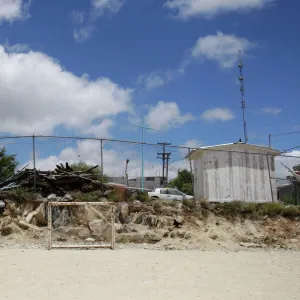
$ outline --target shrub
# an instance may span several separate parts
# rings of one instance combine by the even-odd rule
[[[208,201],[205,199],[201,199],[199,202],[201,207],[205,209],[209,209],[210,206]]]
[[[246,215],[247,214],[253,215],[257,213],[257,208],[258,208],[256,203],[244,203],[243,211]]]
[[[147,192],[138,192],[138,197],[137,197],[139,201],[144,202],[149,202],[149,200],[150,200]]]
[[[17,189],[13,189],[6,192],[5,193],[7,197],[18,202],[31,201],[33,201],[37,199],[37,195],[34,193],[24,188],[15,188]]]
[[[296,217],[300,215],[300,210],[295,206],[287,206],[289,207],[284,207],[282,213],[283,216],[286,217]]]
[[[271,217],[274,217],[281,214],[283,211],[284,207],[282,204],[278,203],[264,203],[259,205],[258,211],[260,214],[267,215]]]
[[[231,201],[233,202],[224,203],[220,203],[216,205],[217,210],[219,210],[219,214],[220,213],[226,216],[235,216],[238,214],[242,213],[244,209],[245,203],[241,201]]]
[[[157,213],[161,213],[163,208],[163,206],[161,202],[157,201],[153,203],[153,208],[156,214]]]
[[[184,199],[182,205],[183,203],[183,207],[186,208],[191,211],[195,209],[196,208],[196,204],[195,200],[189,199]]]

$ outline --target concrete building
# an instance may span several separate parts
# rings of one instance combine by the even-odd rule
[[[275,176],[275,168],[274,157],[281,152],[270,148],[254,145],[242,143],[233,143],[207,147],[203,147],[192,152],[190,157],[193,161],[194,167],[194,194],[196,199],[206,199],[211,202],[228,202],[236,200],[251,202],[277,202],[277,196]]]
[[[152,189],[163,187],[163,177],[156,176],[154,177],[144,177],[144,189],[149,190],[154,190]],[[130,178],[128,181],[128,185],[129,187],[140,188],[142,187],[142,178],[140,177],[136,177],[138,178]],[[127,185],[125,177],[108,177],[108,181],[120,184]]]

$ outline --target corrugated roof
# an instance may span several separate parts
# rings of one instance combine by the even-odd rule
[[[274,156],[278,155],[282,152],[281,151],[274,149],[268,147],[251,144],[240,142],[236,142],[238,143],[231,143],[216,145],[201,147],[191,152],[187,157],[191,157],[191,159],[193,159],[194,153],[201,151],[209,150],[216,151],[236,151],[240,152],[239,151],[234,149],[235,147],[240,146],[254,150],[257,150],[257,153],[265,152],[266,153]]]

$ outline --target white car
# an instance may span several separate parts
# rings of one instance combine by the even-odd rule
[[[181,201],[187,199],[192,199],[195,197],[188,195],[187,195],[175,189],[169,188],[157,188],[152,191],[153,192],[148,192],[149,197],[150,199],[169,200],[174,200]]]

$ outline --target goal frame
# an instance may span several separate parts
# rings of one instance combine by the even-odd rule
[[[108,202],[48,202],[48,215],[47,238],[47,246],[48,250],[55,249],[86,249],[105,248],[109,248],[113,250],[115,249],[115,208],[114,203]],[[111,243],[106,245],[94,244],[63,245],[57,245],[53,244],[52,237],[53,230],[52,221],[52,207],[56,206],[60,207],[81,206],[88,206],[93,209],[93,210],[100,218],[104,220],[111,225]],[[104,218],[102,214],[95,209],[94,206],[111,206],[110,209],[111,210],[110,221],[108,221]]]

